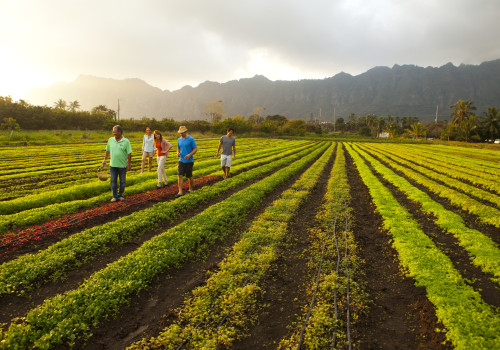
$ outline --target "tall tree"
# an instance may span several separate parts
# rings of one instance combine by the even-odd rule
[[[472,101],[458,100],[454,105],[450,106],[453,110],[450,116],[452,119],[450,124],[458,129],[460,133],[464,138],[467,143],[469,140],[470,134],[473,129],[475,129],[474,123],[475,123],[474,113],[472,111],[476,109]]]
[[[69,110],[73,112],[74,112],[79,109],[80,109],[81,106],[80,105],[79,101],[75,100],[75,101],[70,102],[69,106]]]
[[[213,100],[215,101],[210,101],[206,106],[203,112],[208,118],[209,121],[212,125],[222,120],[225,116],[226,115],[223,103],[221,100]]]
[[[61,110],[65,110],[67,106],[67,102],[62,99],[60,99],[54,103],[55,109]]]
[[[414,139],[419,139],[419,136],[425,136],[426,130],[420,122],[414,122],[410,127],[410,129],[407,129],[407,133],[408,132],[416,138]]]
[[[475,115],[471,115],[461,123],[460,129],[464,137],[466,142],[469,142],[472,131],[477,128],[476,120],[476,116]]]
[[[463,121],[469,118],[474,113],[471,111],[476,110],[476,108],[471,101],[458,100],[454,105],[450,106],[453,110],[450,116],[452,118],[451,123],[453,126],[460,127]]]
[[[498,136],[500,135],[500,110],[495,107],[490,107],[485,115],[481,121],[482,126],[488,134],[490,140],[494,140]]]
[[[254,125],[259,125],[264,119],[262,116],[262,115],[265,110],[265,108],[263,107],[255,107],[252,114],[249,116],[248,120]]]

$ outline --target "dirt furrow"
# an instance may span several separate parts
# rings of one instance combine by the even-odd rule
[[[389,235],[379,228],[382,222],[381,216],[376,213],[368,190],[362,181],[350,155],[346,151],[346,164],[352,200],[350,204],[354,212],[353,229],[354,235],[358,245],[361,258],[365,261],[366,291],[369,297],[367,312],[359,320],[353,331],[353,340],[360,349],[446,349],[451,347],[442,344],[445,340],[444,334],[435,332],[436,327],[442,328],[436,317],[433,306],[426,297],[425,289],[421,287],[416,287],[413,279],[405,276],[400,270],[397,253],[391,245]]]

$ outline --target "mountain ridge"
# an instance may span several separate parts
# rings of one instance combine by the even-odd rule
[[[161,119],[166,117],[181,120],[204,119],[203,110],[210,101],[222,99],[228,116],[240,115],[249,116],[255,107],[265,107],[265,115],[281,114],[289,118],[318,118],[321,111],[321,120],[333,120],[334,107],[336,116],[346,118],[351,112],[361,116],[371,113],[378,115],[414,116],[424,120],[434,119],[437,105],[439,108],[439,119],[449,119],[449,106],[460,99],[473,101],[479,114],[493,106],[500,107],[500,59],[474,65],[462,64],[458,66],[448,63],[440,67],[423,67],[412,65],[376,66],[356,76],[343,72],[323,79],[304,79],[293,81],[273,81],[262,75],[219,83],[207,80],[194,87],[187,85],[175,91],[161,90],[136,77],[120,80],[83,74],[72,82],[57,82],[47,88],[30,89],[26,99],[31,103],[44,105],[53,103],[61,98],[67,101],[79,101],[82,109],[89,110],[98,105],[103,105],[116,110],[120,99],[120,114],[122,118],[138,119],[145,117]]]

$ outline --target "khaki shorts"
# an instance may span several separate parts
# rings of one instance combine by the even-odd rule
[[[220,159],[221,161],[221,166],[224,167],[231,167],[232,159],[232,155],[226,155],[222,154]]]
[[[143,158],[150,158],[154,156],[155,154],[155,152],[143,152]]]

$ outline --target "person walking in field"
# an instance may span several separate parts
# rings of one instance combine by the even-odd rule
[[[148,160],[148,164],[149,172],[151,172],[152,168],[152,156],[153,158],[155,152],[154,137],[152,134],[151,128],[147,127],[146,129],[146,133],[143,138],[142,153],[141,169],[141,173],[145,172],[144,171],[145,163],[147,157]]]
[[[130,142],[127,138],[123,137],[123,129],[119,124],[113,127],[112,132],[114,136],[108,139],[105,155],[104,159],[102,163],[102,167],[105,168],[107,158],[110,157],[110,173],[111,187],[113,195],[111,202],[121,201],[125,199],[123,195],[126,185],[126,172],[131,169],[131,160],[132,150]],[[119,176],[120,185],[118,190],[118,178]]]
[[[158,166],[157,170],[158,176],[158,183],[155,189],[160,189],[163,187],[161,184],[162,178],[164,182],[164,186],[168,185],[167,178],[165,170],[165,163],[169,153],[169,150],[173,147],[162,135],[160,131],[156,130],[154,132],[154,144],[156,148],[157,152],[157,160]]]
[[[197,146],[195,141],[193,137],[187,134],[188,130],[185,126],[180,126],[178,132],[180,135],[177,142],[177,157],[179,157],[178,170],[178,182],[179,192],[174,196],[177,198],[183,195],[183,176],[187,176],[189,183],[189,188],[188,193],[193,192],[193,182],[192,173],[193,169],[194,161],[193,155],[197,152]]]
[[[232,137],[234,130],[228,127],[226,135],[221,137],[217,150],[216,156],[218,157],[222,146],[221,162],[221,166],[224,173],[223,179],[227,179],[229,177],[230,167],[231,167],[232,159],[236,160],[236,154],[235,139],[236,138]]]

